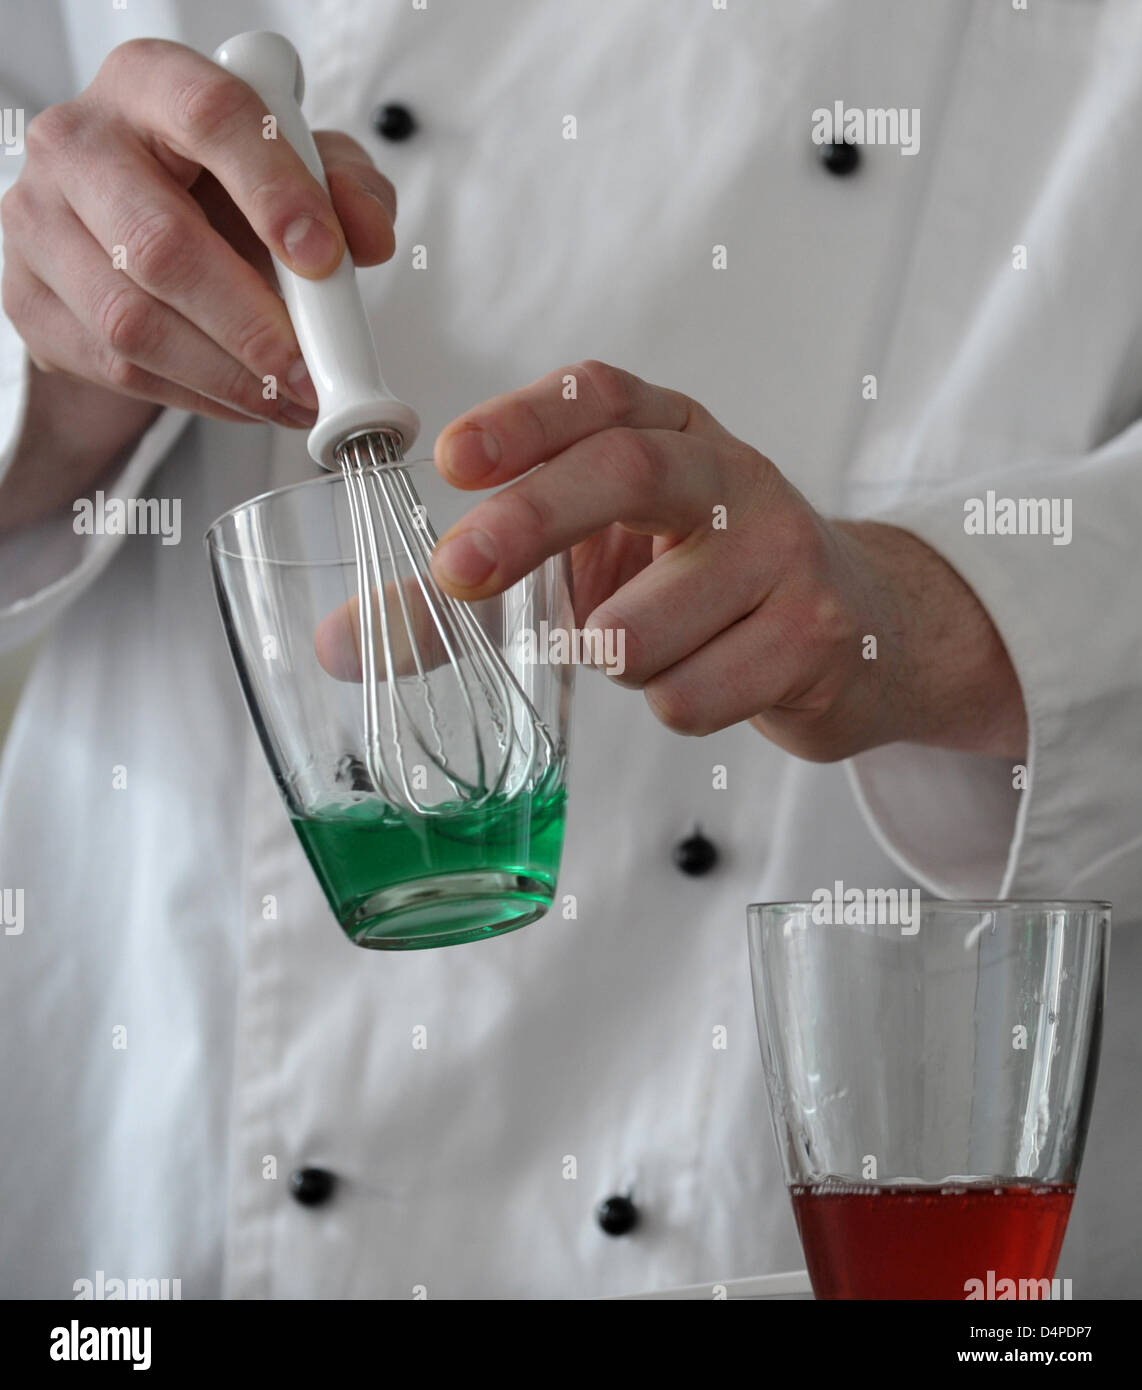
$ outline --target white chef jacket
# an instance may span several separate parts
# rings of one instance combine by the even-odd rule
[[[773,1142],[752,1012],[743,922],[748,901],[808,896],[817,885],[914,886],[943,895],[1112,897],[1117,909],[1108,1029],[1085,1169],[1060,1269],[1079,1297],[1141,1294],[1137,997],[1142,815],[1142,651],[1137,538],[1142,517],[1142,278],[1136,270],[1142,191],[1129,158],[1142,114],[1142,7],[1113,0],[943,0],[842,3],[556,0],[197,0],[132,0],[127,9],[61,0],[22,7],[1,52],[3,103],[34,110],[75,94],[118,42],[158,34],[209,51],[236,30],[278,28],[304,55],[310,122],[355,134],[400,190],[396,261],[360,276],[391,388],[422,411],[424,448],[463,409],[562,364],[596,356],[691,395],[769,456],[829,515],[874,516],[908,527],[947,557],[981,596],[1007,642],[1027,697],[1030,789],[1013,791],[1012,761],[896,745],[832,767],[797,762],[743,725],[696,741],[660,728],[638,696],[585,672],[576,691],[566,851],[559,889],[578,906],[489,943],[407,954],[366,953],[344,940],[295,841],[239,699],[197,538],[218,512],[266,488],[313,473],[301,433],[163,414],[140,442],[108,494],[181,499],[183,538],[75,536],[67,514],[0,544],[6,642],[52,627],[14,721],[0,780],[0,886],[25,889],[24,932],[0,937],[0,1293],[68,1297],[79,1278],[180,1278],[183,1297],[588,1297],[797,1268],[802,1262]],[[830,176],[811,137],[813,110],[836,102],[920,110],[919,152],[869,145],[851,177]],[[996,494],[1073,498],[1073,542],[964,534],[964,499]],[[0,431],[15,437],[24,407],[22,345],[4,323]],[[713,873],[688,879],[672,865],[672,847],[698,824],[721,855]],[[289,1173],[307,1165],[338,1175],[332,1200],[307,1208],[290,1199]],[[370,126],[374,106],[406,102],[420,127],[408,142],[386,145]],[[608,1237],[592,1215],[601,1198],[629,1192],[641,1216],[634,1232]]]

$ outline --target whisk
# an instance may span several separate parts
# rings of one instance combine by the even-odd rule
[[[420,816],[455,813],[458,804],[475,808],[538,783],[556,760],[554,741],[500,652],[468,606],[440,590],[428,565],[437,539],[403,460],[420,427],[415,411],[392,396],[385,385],[351,260],[347,254],[336,271],[321,282],[299,277],[274,258],[277,279],[319,398],[318,420],[308,438],[309,453],[321,467],[343,472],[356,566],[357,634],[361,657],[365,766],[374,789],[392,805]],[[276,120],[279,131],[325,187],[324,170],[301,106],[305,82],[297,50],[279,33],[253,32],[235,36],[217,49],[215,60],[253,87]]]

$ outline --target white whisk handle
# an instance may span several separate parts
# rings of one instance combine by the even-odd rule
[[[334,452],[338,444],[356,432],[386,428],[398,431],[406,453],[419,431],[419,418],[409,406],[392,396],[384,382],[371,329],[362,302],[351,257],[346,253],[336,272],[322,280],[310,280],[296,274],[274,257],[276,276],[319,399],[318,420],[308,439],[309,454],[325,468],[336,468]],[[253,88],[276,120],[278,134],[294,148],[315,178],[327,189],[322,163],[300,104],[304,94],[304,78],[299,55],[285,36],[271,32],[246,32],[229,39],[216,50],[213,59]]]

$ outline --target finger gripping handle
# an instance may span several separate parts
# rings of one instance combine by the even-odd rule
[[[406,453],[420,429],[415,411],[391,395],[383,380],[375,343],[361,298],[352,258],[347,253],[335,271],[322,280],[311,280],[296,274],[274,256],[276,277],[319,399],[318,420],[308,439],[309,454],[324,467],[335,468],[334,450],[347,436],[368,429],[391,429],[399,433]],[[314,177],[328,190],[323,164],[300,105],[304,92],[304,76],[300,59],[292,44],[281,34],[259,31],[236,35],[217,48],[213,60],[252,87],[275,119],[278,135],[292,146]]]

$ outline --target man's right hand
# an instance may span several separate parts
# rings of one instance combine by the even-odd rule
[[[357,265],[376,265],[394,254],[395,191],[359,144],[342,132],[315,132],[331,190],[328,196],[284,138],[263,139],[265,106],[248,85],[190,48],[159,40],[133,40],[113,50],[90,86],[77,99],[44,110],[26,128],[26,166],[0,204],[4,243],[3,307],[45,379],[34,383],[30,416],[47,411],[79,382],[91,430],[77,445],[105,435],[93,415],[127,421],[136,436],[160,406],[175,406],[230,421],[270,420],[304,429],[314,423],[316,400],[284,305],[273,283],[269,251],[302,276],[320,279],[336,268],[347,246]],[[28,420],[25,436],[51,427],[46,418]],[[267,376],[276,382],[276,399],[263,388]],[[92,474],[111,460],[90,458]],[[128,410],[123,396],[145,404]]]

